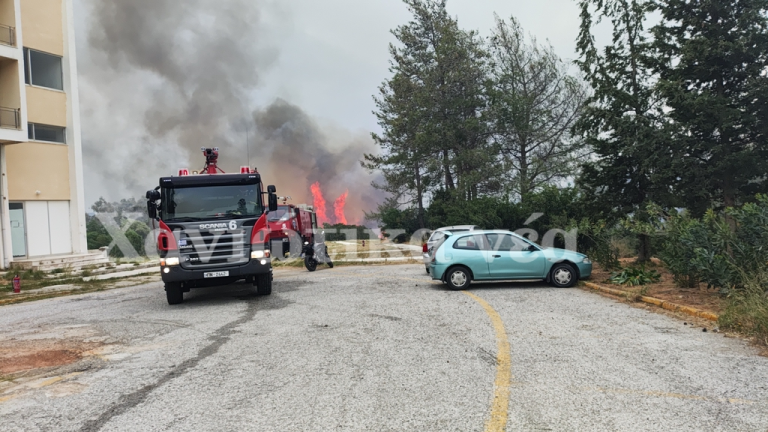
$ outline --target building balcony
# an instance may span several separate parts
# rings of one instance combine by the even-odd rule
[[[26,133],[23,126],[21,112],[19,109],[0,107],[0,144],[8,144],[19,143],[27,141]]]
[[[0,44],[5,46],[16,47],[16,32],[14,27],[9,26],[0,24]]]
[[[13,59],[17,61],[23,60],[22,51],[17,45],[16,31],[14,27],[0,24],[0,58]]]
[[[4,107],[0,107],[0,128],[4,129],[8,129],[21,130],[21,119],[20,110],[18,109]]]

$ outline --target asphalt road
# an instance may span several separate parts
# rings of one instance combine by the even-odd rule
[[[210,431],[275,430],[480,431],[503,425],[508,430],[686,430],[768,430],[768,359],[740,340],[684,325],[682,320],[643,310],[579,289],[557,289],[541,284],[500,283],[474,286],[470,294],[448,291],[425,276],[423,265],[324,268],[314,273],[296,269],[276,271],[273,296],[257,298],[245,285],[192,291],[181,306],[168,307],[160,283],[10,306],[0,308],[0,347],[34,343],[87,347],[84,358],[74,363],[0,384],[0,431]]]

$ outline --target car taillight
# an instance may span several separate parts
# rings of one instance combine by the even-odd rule
[[[428,246],[425,242],[423,245],[422,251],[423,249],[423,253],[427,253],[428,251]]]

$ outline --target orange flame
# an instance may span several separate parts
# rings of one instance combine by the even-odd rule
[[[347,225],[347,221],[346,217],[344,213],[344,209],[346,204],[346,200],[348,195],[348,191],[347,191],[339,197],[334,203],[334,212],[336,219],[336,223],[340,223],[346,225]]]
[[[311,185],[311,191],[313,198],[314,209],[317,215],[317,219],[318,225],[322,226],[323,223],[330,222],[326,214],[326,202],[323,196],[320,186],[319,182],[315,182],[315,183]]]

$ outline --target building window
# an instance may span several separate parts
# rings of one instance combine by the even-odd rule
[[[56,126],[45,125],[30,123],[28,125],[28,138],[31,140],[53,142],[66,144],[65,128]]]
[[[28,48],[24,48],[25,68],[25,82],[31,85],[50,88],[59,90],[63,90],[62,59],[61,57],[34,50]]]

